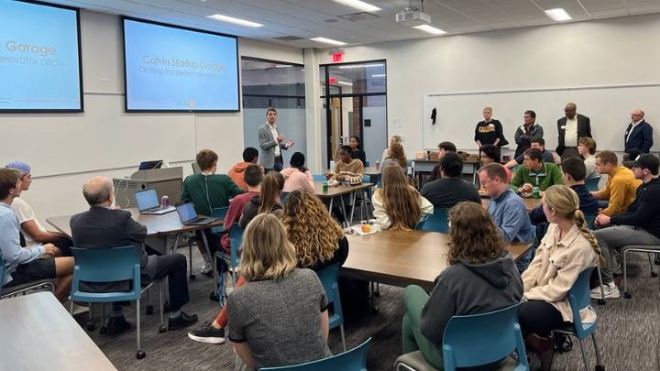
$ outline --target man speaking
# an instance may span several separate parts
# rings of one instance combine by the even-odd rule
[[[281,171],[283,166],[282,150],[286,150],[294,145],[294,141],[290,139],[284,144],[284,137],[278,133],[276,124],[277,116],[276,108],[270,107],[267,109],[266,124],[259,129],[259,142],[261,150],[261,156],[260,154],[261,164],[267,174],[271,170]]]

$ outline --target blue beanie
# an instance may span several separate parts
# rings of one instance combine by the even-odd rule
[[[6,168],[9,168],[19,170],[21,173],[21,175],[30,174],[31,170],[31,166],[26,163],[18,161],[14,161],[6,165]]]

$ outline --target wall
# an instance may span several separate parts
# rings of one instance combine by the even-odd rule
[[[393,42],[344,48],[346,62],[372,60],[385,58],[387,62],[388,124],[389,135],[400,134],[403,138],[407,152],[415,151],[423,147],[422,124],[427,118],[422,109],[423,97],[428,94],[557,88],[614,85],[660,83],[660,71],[657,67],[660,61],[660,15],[641,16],[530,28],[431,38],[422,40]],[[552,145],[556,140],[556,129],[550,127],[563,113],[563,106],[558,106],[553,114],[539,118],[548,132],[546,138]],[[481,119],[481,107],[475,107],[473,114],[454,125],[467,135],[471,135],[475,124]],[[629,108],[611,120],[619,123],[622,136],[629,116]],[[645,108],[649,122],[656,123],[660,120],[660,114],[650,106]],[[511,141],[515,127],[522,122],[505,123]],[[321,63],[329,63],[328,49],[319,52]],[[603,132],[595,121],[593,130],[597,140]],[[591,112],[582,112],[588,115],[597,111],[598,107],[590,107]],[[498,114],[498,107],[495,107],[495,118]],[[581,106],[578,100],[578,113]]]
[[[0,162],[3,164],[13,160],[22,160],[32,163],[34,180],[32,188],[22,196],[31,203],[42,221],[51,216],[69,214],[84,210],[86,206],[81,194],[81,186],[86,179],[96,175],[119,177],[130,175],[141,160],[164,158],[172,165],[184,165],[184,175],[191,173],[190,163],[199,149],[210,148],[219,153],[219,172],[225,172],[234,163],[240,161],[243,148],[243,113],[206,113],[200,114],[178,113],[166,114],[134,113],[128,114],[123,111],[123,97],[124,93],[121,24],[119,16],[81,11],[81,45],[85,112],[78,114],[42,114],[0,115],[0,129],[6,135],[0,150]],[[239,55],[296,63],[303,63],[302,50],[239,38]]]

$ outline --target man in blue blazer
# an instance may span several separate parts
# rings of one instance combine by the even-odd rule
[[[259,140],[259,144],[261,149],[261,153],[259,157],[262,165],[266,173],[271,170],[282,171],[283,165],[282,150],[286,150],[294,144],[293,140],[290,139],[284,144],[284,137],[278,132],[276,124],[277,116],[277,112],[275,108],[269,107],[267,111],[266,124],[260,128],[258,132]]]
[[[638,154],[649,153],[653,143],[653,129],[651,125],[644,120],[644,111],[640,109],[634,109],[631,113],[631,122],[628,126],[625,133],[624,138],[625,147],[624,151],[631,160],[634,160],[633,154],[636,158]]]

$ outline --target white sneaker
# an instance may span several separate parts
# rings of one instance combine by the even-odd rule
[[[615,299],[620,298],[620,293],[618,288],[613,281],[610,283],[602,285],[604,293],[604,299]],[[601,287],[599,286],[591,290],[591,299],[601,299],[602,297],[601,291]]]
[[[210,274],[213,270],[213,269],[210,263],[206,263],[201,267],[200,272],[205,275],[206,275]]]

